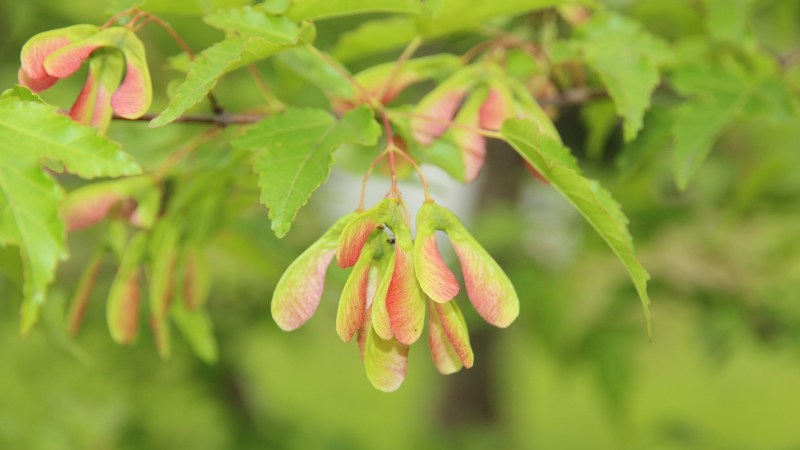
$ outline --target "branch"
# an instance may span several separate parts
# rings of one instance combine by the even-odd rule
[[[230,113],[225,112],[218,114],[196,115],[185,115],[175,120],[176,123],[198,123],[213,124],[221,126],[252,124],[268,116],[265,114]],[[543,107],[555,106],[560,108],[570,106],[579,105],[598,98],[608,97],[608,93],[603,90],[596,90],[585,88],[578,88],[564,92],[560,95],[553,97],[537,98],[538,103]],[[114,115],[113,119],[120,121],[150,121],[159,114],[149,113],[135,119],[128,119]]]
[[[233,114],[224,112],[219,114],[197,115],[186,115],[178,118],[173,122],[180,123],[201,123],[218,125],[224,127],[230,125],[250,124],[255,123],[267,116],[260,114],[247,114],[241,113]],[[152,113],[148,113],[136,119],[129,119],[114,115],[113,120],[134,122],[139,121],[143,121],[148,122],[158,116],[158,114]]]
[[[564,91],[561,95],[550,97],[536,98],[537,102],[543,107],[547,107],[554,106],[559,108],[583,104],[595,99],[608,97],[608,93],[604,90],[600,89],[591,89],[582,87]]]

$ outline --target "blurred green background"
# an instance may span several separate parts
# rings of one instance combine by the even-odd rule
[[[342,345],[334,331],[336,300],[347,273],[331,268],[321,308],[310,322],[292,334],[280,331],[268,315],[272,289],[284,268],[342,212],[351,207],[356,191],[340,173],[298,217],[294,230],[281,242],[270,232],[265,208],[259,206],[253,176],[246,168],[226,210],[226,225],[207,246],[213,282],[210,304],[219,350],[219,362],[205,365],[178,336],[170,360],[160,360],[144,327],[136,345],[125,349],[113,344],[106,329],[103,302],[114,267],[104,266],[79,339],[68,338],[64,321],[65,304],[103,226],[69,236],[71,259],[62,265],[39,325],[24,339],[17,334],[21,276],[16,248],[0,248],[0,449],[417,449],[800,449],[800,174],[800,124],[796,120],[777,123],[743,120],[726,132],[688,192],[676,192],[670,173],[668,149],[656,149],[638,169],[620,178],[613,161],[622,146],[619,128],[611,130],[603,158],[583,159],[589,173],[610,188],[629,217],[638,252],[652,277],[654,336],[648,343],[639,301],[623,269],[606,246],[560,197],[528,175],[508,148],[491,148],[492,157],[476,185],[452,195],[469,228],[506,269],[520,294],[521,316],[507,331],[486,326],[470,308],[465,308],[476,354],[475,368],[445,377],[436,373],[424,342],[412,347],[408,379],[396,394],[383,394],[368,383],[354,343]],[[34,33],[75,23],[103,23],[107,17],[97,1],[7,0],[0,3],[0,87],[15,83],[20,46]],[[702,2],[649,0],[607,2],[672,42],[704,34]],[[748,28],[768,50],[784,54],[800,49],[800,1],[752,1]],[[111,134],[146,167],[199,131],[196,126],[180,125],[150,131],[144,123],[112,124]],[[157,94],[153,110],[164,107],[169,82],[180,75],[163,67],[165,58],[180,52],[161,30],[150,27],[143,31]],[[235,73],[217,89],[219,98],[230,111],[253,107],[259,96],[245,74]],[[587,133],[593,130],[577,107],[562,111],[558,124],[568,144],[583,158]],[[261,66],[282,99],[314,104],[320,97],[265,63]],[[165,15],[197,50],[222,37],[193,18]],[[363,17],[320,22],[319,47],[326,48]],[[78,75],[47,93],[46,100],[67,107],[81,86]],[[426,51],[463,51],[475,42],[475,36],[457,36],[426,47]],[[433,186],[442,195],[453,189],[442,180]]]

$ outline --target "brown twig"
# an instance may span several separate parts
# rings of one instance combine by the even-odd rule
[[[223,127],[231,125],[240,125],[253,124],[266,117],[266,115],[258,114],[247,114],[241,113],[237,114],[223,113],[219,114],[207,115],[186,115],[178,118],[173,122],[178,123],[194,123],[215,124]],[[140,121],[148,122],[158,116],[158,114],[153,113],[143,114],[140,118],[132,119],[124,118],[116,115],[112,118],[115,120],[133,122]]]

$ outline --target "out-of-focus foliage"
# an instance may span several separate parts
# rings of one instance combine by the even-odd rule
[[[143,326],[134,347],[117,347],[108,335],[103,305],[117,269],[108,261],[102,263],[80,336],[69,337],[67,304],[97,244],[121,252],[112,223],[69,235],[69,260],[60,267],[37,326],[25,339],[18,336],[18,311],[23,289],[23,262],[15,246],[0,249],[0,448],[71,449],[427,448],[800,449],[796,406],[800,401],[800,200],[798,90],[800,86],[800,2],[793,0],[599,1],[606,13],[585,23],[570,8],[496,18],[558,3],[545,1],[479,2],[378,2],[377,12],[358,1],[297,1],[291,19],[316,19],[316,45],[344,61],[352,72],[394,58],[419,29],[431,40],[425,51],[463,54],[482,34],[448,34],[488,20],[482,31],[491,36],[502,30],[551,51],[554,65],[509,51],[506,66],[539,97],[579,83],[610,95],[560,109],[557,127],[589,176],[600,181],[624,207],[641,261],[650,273],[654,333],[648,343],[634,287],[606,244],[553,189],[525,176],[511,199],[483,201],[480,210],[465,194],[452,200],[474,214],[466,224],[508,272],[520,296],[520,317],[507,332],[487,327],[473,311],[463,308],[473,334],[476,367],[448,377],[438,376],[426,352],[411,350],[408,382],[392,396],[377,392],[366,381],[355,346],[341,344],[334,331],[335,301],[347,273],[332,268],[319,312],[302,330],[285,334],[269,319],[269,299],[282,270],[332,222],[329,205],[341,194],[352,200],[340,209],[352,209],[355,192],[335,185],[300,211],[288,237],[278,241],[270,231],[267,211],[259,205],[258,177],[238,162],[247,157],[216,141],[200,145],[174,187],[176,194],[166,218],[187,236],[188,245],[175,253],[198,252],[208,263],[207,315],[178,314],[171,319],[187,338],[173,340],[170,359],[162,361],[151,343],[159,337]],[[20,46],[35,33],[76,23],[103,23],[108,17],[94,0],[0,2],[0,87],[15,82]],[[203,130],[190,123],[149,130],[146,146],[141,138],[145,123],[113,123],[109,133],[148,172]],[[226,39],[223,31],[200,24],[197,18],[215,7],[240,6],[247,1],[142,1],[143,7],[168,19],[196,50]],[[326,102],[295,54],[259,63],[280,102],[328,109]],[[148,28],[141,35],[148,50],[155,91],[153,111],[163,111],[171,101],[185,110],[198,101],[171,80],[184,75],[152,66],[181,51],[160,30]],[[234,72],[214,87],[217,96],[228,110],[259,110],[262,96],[244,71]],[[84,76],[63,80],[44,96],[52,104],[71,104]],[[516,160],[497,177],[486,169],[476,183],[486,194],[495,182],[521,174]],[[335,154],[339,166],[365,167],[356,145]],[[219,75],[236,65],[246,44],[227,38],[235,54]],[[283,13],[288,2],[266,1],[265,11]],[[58,179],[70,191],[84,182],[70,175]],[[413,15],[432,5],[441,9],[418,22]],[[400,100],[414,102],[425,90],[411,89]],[[109,11],[118,11],[134,2],[110,1]],[[443,195],[452,188],[441,180],[432,187]],[[224,16],[208,24],[226,31]],[[253,43],[249,55],[271,51]],[[213,88],[217,75],[196,84]],[[485,11],[493,3],[506,5],[502,11]],[[221,135],[233,142],[238,133],[228,130]]]

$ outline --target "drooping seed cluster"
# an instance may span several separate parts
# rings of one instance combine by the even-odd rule
[[[36,92],[46,90],[58,81],[71,75],[79,69],[85,60],[89,60],[89,71],[84,87],[70,110],[70,117],[78,122],[105,130],[110,122],[113,113],[128,119],[135,119],[147,112],[152,100],[151,82],[146,60],[144,45],[130,29],[123,27],[100,28],[94,25],[83,24],[44,32],[34,36],[24,46],[21,53],[21,67],[18,73],[18,82]]]
[[[447,234],[461,264],[467,295],[480,316],[493,325],[506,328],[517,317],[519,309],[518,297],[510,281],[497,263],[468,232],[452,212],[428,200],[418,211],[416,240],[412,238],[410,227],[399,200],[388,197],[370,210],[350,214],[342,218],[290,265],[278,283],[272,301],[272,315],[278,325],[286,331],[296,329],[313,315],[321,299],[327,267],[335,256],[339,267],[353,267],[342,292],[337,312],[336,329],[341,340],[348,343],[356,334],[369,381],[379,390],[394,391],[401,385],[406,375],[409,346],[419,339],[425,326],[427,309],[428,339],[434,364],[441,373],[449,374],[472,366],[474,358],[464,317],[454,299],[460,290],[458,281],[441,256],[434,233],[440,230]]]

